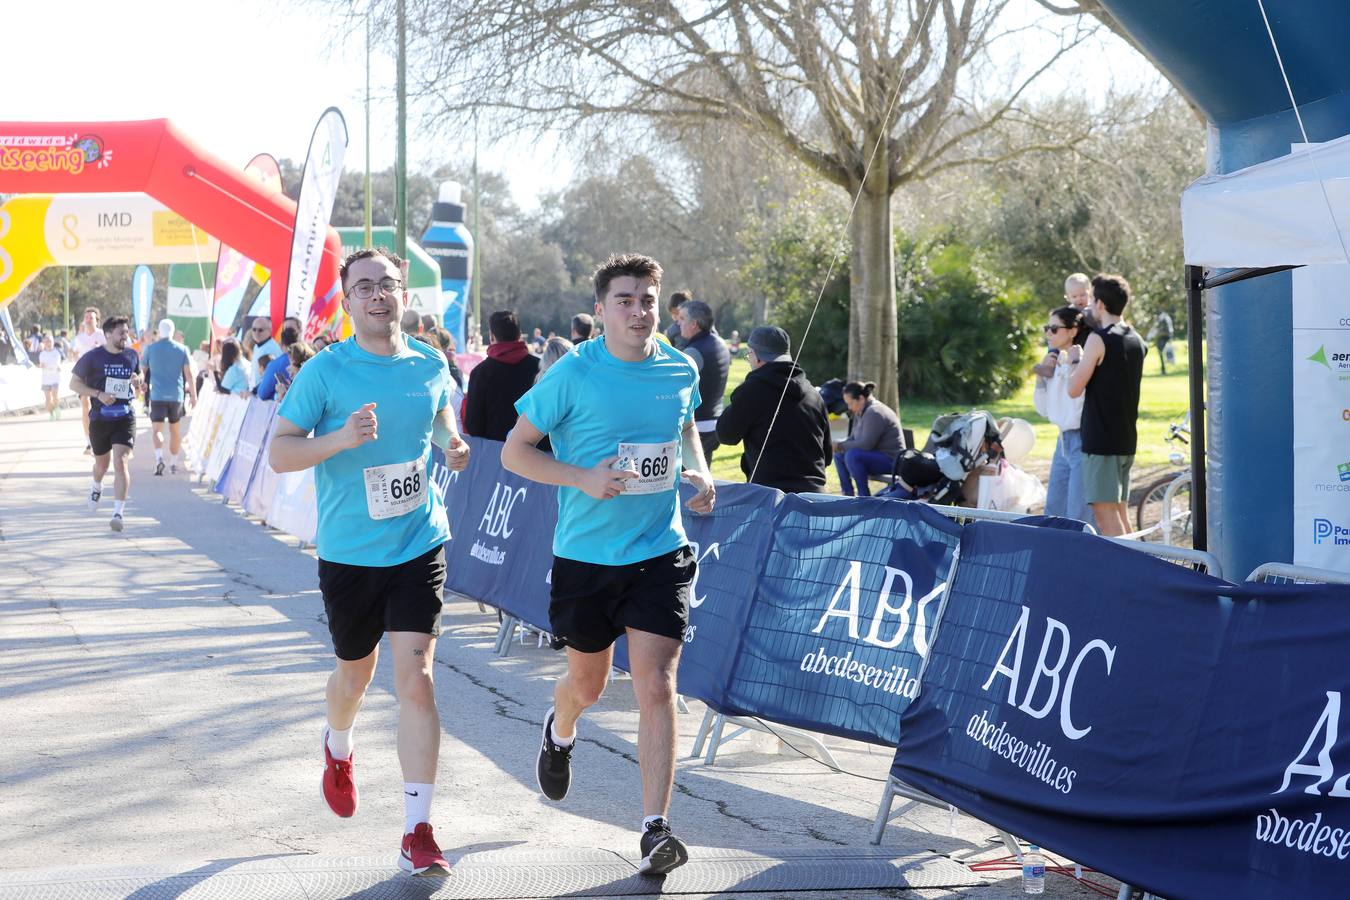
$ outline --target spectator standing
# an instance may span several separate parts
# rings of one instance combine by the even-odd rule
[[[518,418],[515,403],[534,383],[539,367],[539,358],[531,354],[522,338],[519,324],[514,311],[496,311],[489,318],[490,343],[485,359],[472,369],[470,374],[465,407],[464,426],[468,434],[503,442]]]
[[[260,316],[253,319],[250,327],[249,336],[252,340],[252,348],[244,347],[246,351],[251,349],[251,353],[246,353],[247,359],[256,359],[265,354],[275,359],[284,355],[282,348],[273,337],[273,324],[270,316]]]
[[[217,390],[222,393],[248,397],[250,390],[247,365],[242,346],[232,339],[222,342],[220,364],[216,374]]]
[[[751,370],[745,381],[732,392],[731,400],[717,420],[716,434],[722,444],[744,443],[740,466],[749,482],[797,493],[817,493],[825,490],[827,467],[832,454],[828,415],[822,397],[790,355],[790,338],[782,328],[761,325],[750,332],[747,355]]]
[[[1092,512],[1083,497],[1081,420],[1084,398],[1069,396],[1069,384],[1072,371],[1081,358],[1082,350],[1078,343],[1079,332],[1090,333],[1082,310],[1074,306],[1066,306],[1052,312],[1044,329],[1050,348],[1044,360],[1034,368],[1036,379],[1033,400],[1036,411],[1057,426],[1058,436],[1051,464],[1044,514],[1093,522]]]
[[[904,448],[900,422],[895,412],[871,396],[875,388],[875,383],[850,382],[843,387],[843,394],[850,418],[848,437],[835,445],[834,461],[844,496],[856,495],[870,496],[869,476],[891,473],[895,459]]]
[[[44,395],[45,407],[49,415],[49,419],[60,419],[59,393],[61,374],[60,365],[64,357],[60,351],[56,349],[52,338],[48,336],[43,339],[42,348],[39,353],[38,362],[41,368],[41,387]]]
[[[690,292],[681,290],[672,293],[668,302],[668,311],[672,320],[671,325],[667,327],[665,334],[671,345],[678,349],[684,349],[686,342],[682,334],[678,310],[686,303],[693,299]]]
[[[544,348],[548,340],[543,336],[541,328],[535,327],[531,335],[529,348],[531,352],[537,355],[542,354]]]
[[[1122,276],[1102,274],[1093,279],[1094,312],[1101,326],[1088,337],[1080,363],[1073,369],[1068,392],[1070,397],[1085,396],[1082,419],[1083,476],[1086,501],[1091,504],[1098,532],[1109,537],[1129,533],[1126,509],[1129,497],[1130,473],[1137,445],[1137,418],[1143,365],[1148,345],[1122,317],[1130,296],[1129,284]]]
[[[288,366],[278,378],[275,395],[278,401],[284,399],[285,394],[296,375],[304,364],[314,357],[315,352],[312,346],[304,342],[296,342],[289,347],[287,351]]]
[[[300,334],[298,329],[288,325],[282,329],[280,341],[283,352],[271,360],[263,371],[255,390],[258,397],[263,400],[272,400],[277,399],[276,392],[280,377],[291,365],[289,354],[289,349],[299,342]]]
[[[575,345],[591,338],[594,330],[594,318],[589,314],[581,313],[572,317],[571,324],[571,343]]]
[[[1160,311],[1155,319],[1148,335],[1148,341],[1156,347],[1160,359],[1161,374],[1166,375],[1166,364],[1168,360],[1168,346],[1173,336],[1173,320],[1166,311]]]
[[[683,351],[694,361],[699,373],[699,389],[701,402],[694,416],[706,462],[711,466],[714,451],[720,444],[717,434],[717,420],[722,411],[731,358],[729,349],[714,327],[712,310],[704,301],[691,300],[678,307],[680,332],[684,343]]]
[[[442,327],[435,326],[426,330],[421,337],[433,346],[440,350],[446,360],[451,376],[458,390],[462,393],[464,388],[465,378],[457,363],[456,354],[456,344],[453,336],[449,330]]]

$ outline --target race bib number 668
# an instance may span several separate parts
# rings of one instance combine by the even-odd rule
[[[381,520],[403,515],[421,507],[427,499],[428,487],[423,458],[418,458],[409,462],[363,469],[368,513],[373,520]]]

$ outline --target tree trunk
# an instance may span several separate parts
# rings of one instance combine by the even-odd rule
[[[850,226],[852,257],[850,269],[850,310],[848,380],[876,382],[876,399],[899,412],[897,336],[893,223],[886,166],[877,160],[859,198]]]

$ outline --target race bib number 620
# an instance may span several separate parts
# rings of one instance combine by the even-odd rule
[[[363,469],[369,518],[380,520],[400,516],[419,508],[426,502],[429,487],[426,476],[423,458],[407,462]]]

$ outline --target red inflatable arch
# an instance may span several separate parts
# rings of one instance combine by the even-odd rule
[[[125,122],[0,122],[0,193],[80,193],[145,192],[224,243],[271,270],[272,323],[279,330],[285,310],[296,204],[281,193],[269,193],[240,168],[223,162],[188,139],[167,119]],[[308,325],[331,321],[341,300],[339,273],[341,242],[335,228],[328,228]]]

